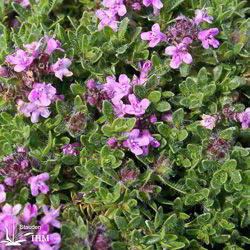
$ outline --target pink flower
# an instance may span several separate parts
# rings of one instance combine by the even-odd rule
[[[17,102],[18,108],[17,108],[20,113],[27,117],[30,117],[31,115],[31,121],[32,123],[36,123],[39,122],[39,116],[41,116],[45,118],[48,118],[50,114],[48,107],[46,107],[40,106],[34,103],[26,103],[21,100],[18,100]]]
[[[140,101],[139,102],[134,94],[130,94],[128,98],[131,105],[126,105],[124,109],[124,111],[128,114],[132,115],[139,116],[143,115],[150,104],[150,101],[147,99],[146,98]]]
[[[99,31],[104,29],[104,26],[109,26],[115,33],[117,30],[117,25],[116,16],[114,15],[110,15],[110,13],[108,11],[99,9],[99,10],[96,11],[96,17],[100,19],[101,20],[98,26]]]
[[[194,19],[195,23],[198,25],[203,22],[205,22],[212,23],[213,17],[208,15],[207,13],[207,9],[206,8],[204,9],[197,9],[195,12],[196,15]]]
[[[215,48],[218,48],[220,44],[219,41],[214,38],[214,36],[215,36],[219,33],[219,29],[215,28],[210,28],[212,29],[204,30],[198,33],[198,39],[201,40],[202,44],[205,49],[209,49],[209,47],[210,45]]]
[[[63,52],[65,51],[61,48],[60,49],[61,44],[59,40],[55,40],[54,38],[56,37],[54,36],[50,38],[46,35],[45,36],[45,41],[47,42],[47,46],[45,50],[45,53],[49,54],[49,55],[53,53],[54,51],[58,49],[59,50]]]
[[[141,4],[138,2],[132,4],[132,8],[135,10],[141,10]]]
[[[28,53],[20,49],[18,49],[14,54],[7,56],[8,63],[15,65],[17,65],[14,67],[14,71],[19,72],[21,72],[28,68],[29,65],[33,62],[34,58],[34,57],[28,55]]]
[[[152,136],[148,129],[144,129],[141,134],[143,138],[144,137],[147,137],[149,140],[149,144],[147,145],[142,147],[143,149],[143,155],[148,155],[148,148],[151,144],[152,147],[159,147],[160,145],[160,143],[153,137]]]
[[[113,107],[114,110],[116,114],[116,117],[124,117],[125,113],[126,115],[125,109],[126,105],[124,104],[122,100],[118,99],[114,99],[116,98],[112,99]]]
[[[116,145],[116,138],[114,137],[110,138],[108,140],[108,145],[111,147],[115,147]]]
[[[41,43],[39,42],[33,42],[29,44],[24,44],[23,47],[26,48],[27,52],[29,53],[35,58],[37,57],[40,51],[40,47]]]
[[[136,155],[141,155],[143,154],[143,150],[141,147],[149,145],[150,142],[148,137],[139,137],[140,133],[140,130],[138,129],[134,129],[130,132],[125,133],[125,135],[128,135],[128,139],[123,142],[123,146],[129,148],[133,154],[134,153]]]
[[[250,108],[248,108],[243,112],[238,114],[237,117],[242,124],[242,128],[244,129],[247,129],[249,124],[250,124]]]
[[[174,69],[179,68],[181,62],[183,61],[183,62],[188,64],[192,63],[192,58],[191,54],[188,53],[188,50],[187,45],[191,43],[192,43],[192,39],[185,37],[181,43],[176,45],[177,46],[170,46],[165,49],[165,54],[168,55],[172,55],[172,60],[170,64],[170,67]]]
[[[109,8],[108,12],[110,12],[113,16],[117,14],[117,12],[119,16],[123,16],[125,15],[127,11],[125,5],[123,4],[123,0],[104,0],[103,3],[104,7]]]
[[[151,41],[149,43],[149,47],[154,47],[161,41],[165,39],[165,34],[161,32],[160,33],[160,28],[159,23],[158,25],[157,23],[152,26],[152,31],[148,32],[145,32],[141,33],[141,39],[143,40],[147,40]]]
[[[59,148],[63,150],[64,155],[68,155],[77,156],[77,152],[75,148],[80,147],[80,144],[79,143],[75,143],[71,144],[67,144]]]
[[[34,103],[40,106],[49,106],[54,97],[56,93],[56,88],[54,88],[51,84],[39,83],[35,83],[33,86],[33,90],[29,93],[28,98],[29,101]]]
[[[4,202],[6,200],[6,196],[5,189],[4,185],[0,184],[0,203]]]
[[[217,116],[207,115],[203,114],[202,116],[203,120],[200,123],[200,125],[206,128],[211,130],[216,126]]]
[[[49,175],[48,173],[44,173],[39,175],[31,177],[28,180],[28,182],[31,186],[31,191],[33,196],[37,196],[39,193],[39,191],[44,194],[48,193],[49,189],[49,187],[44,183],[49,179]]]
[[[154,14],[157,15],[158,15],[160,10],[163,6],[163,3],[159,0],[143,0],[143,5],[147,7],[152,4],[154,10]]]
[[[56,74],[54,75],[62,81],[62,77],[65,76],[69,77],[73,75],[73,73],[72,72],[68,70],[68,68],[71,64],[71,60],[67,58],[62,58],[64,59],[58,59],[58,60],[55,64],[51,65],[51,70]]]
[[[46,207],[44,204],[43,209],[45,216],[41,219],[40,224],[43,225],[51,224],[53,226],[57,228],[60,228],[60,220],[59,222],[56,218],[60,215],[60,207],[57,209],[50,208],[50,211],[47,206]]]
[[[0,77],[8,77],[9,75],[9,73],[7,69],[1,66],[0,67]]]
[[[27,203],[24,208],[23,215],[23,220],[26,224],[30,223],[30,222],[32,218],[32,217],[36,217],[37,213],[37,207],[34,203],[33,205],[29,203]]]

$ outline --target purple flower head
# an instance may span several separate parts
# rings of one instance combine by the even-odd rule
[[[149,145],[150,142],[148,137],[139,137],[140,133],[140,130],[138,129],[134,129],[130,132],[125,133],[125,135],[128,135],[128,139],[123,142],[123,146],[129,148],[133,154],[134,153],[136,155],[141,155],[143,154],[143,150],[141,147]]]
[[[124,104],[122,100],[116,99],[114,98],[113,100],[112,98],[113,108],[116,114],[116,117],[124,117],[125,113],[126,115],[125,109],[126,105]]]
[[[19,72],[21,72],[28,68],[29,65],[33,62],[34,58],[35,57],[30,57],[28,53],[20,49],[18,49],[14,54],[7,56],[7,59],[8,63],[15,65],[14,70],[14,71]]]
[[[116,138],[114,137],[110,138],[108,140],[108,145],[111,147],[115,147],[116,145]]]
[[[108,11],[99,9],[99,10],[96,11],[96,17],[100,19],[101,20],[98,26],[99,31],[104,29],[104,26],[109,26],[115,33],[117,30],[117,25],[116,16],[114,15],[110,15],[110,13]]]
[[[115,84],[113,88],[114,88],[114,95],[113,99],[119,100],[126,96],[131,92],[132,88],[132,86],[130,84],[130,80],[125,74],[121,74],[119,77],[119,83]]]
[[[50,208],[50,210],[48,210],[48,207],[44,205],[43,208],[43,209],[45,216],[41,219],[40,224],[43,225],[51,224],[53,226],[57,228],[60,228],[60,220],[59,222],[56,218],[60,215],[60,207],[56,209]]]
[[[172,122],[172,113],[170,112],[167,113],[162,115],[161,119],[164,121],[168,121]]]
[[[17,225],[19,222],[16,216],[10,215],[3,212],[4,213],[0,213],[0,240],[1,238],[3,239],[5,235],[6,231],[6,228],[8,231],[8,236],[11,237],[13,236],[16,235],[16,230]],[[6,248],[0,248],[3,249],[8,249]],[[13,234],[14,232],[14,235]]]
[[[4,185],[0,184],[0,203],[4,202],[6,200],[6,196],[5,189]]]
[[[147,7],[152,4],[154,10],[154,14],[159,14],[159,10],[163,7],[163,3],[159,0],[143,0],[143,5]]]
[[[80,144],[79,143],[75,143],[73,144],[67,144],[61,147],[60,149],[63,150],[64,155],[66,155],[77,156],[77,152],[75,148],[80,147]]]
[[[127,11],[125,6],[123,2],[123,0],[104,0],[103,3],[104,7],[109,8],[108,12],[113,13],[110,15],[114,15],[113,16],[117,14],[117,12],[119,16],[123,16],[125,15]]]
[[[16,149],[17,154],[18,153],[22,153],[27,154],[28,151],[26,147],[22,146],[18,146]]]
[[[152,61],[148,60],[145,62],[144,63],[141,68],[141,71],[146,72],[150,71],[152,68]]]
[[[135,10],[139,10],[140,12],[141,8],[141,4],[138,2],[132,4],[132,8]]]
[[[59,50],[63,52],[65,51],[61,48],[60,49],[61,44],[59,40],[55,40],[54,38],[56,37],[54,36],[50,38],[46,35],[45,36],[45,41],[47,42],[47,46],[45,50],[45,53],[49,54],[49,55],[53,53],[54,51],[58,49]]]
[[[216,126],[217,116],[210,115],[206,115],[204,113],[202,116],[203,120],[200,123],[200,125],[206,128],[211,130]]]
[[[188,50],[187,45],[191,43],[192,43],[192,39],[191,39],[187,37],[183,39],[183,41],[179,44],[178,44],[175,46],[170,46],[165,49],[165,54],[168,55],[172,55],[172,60],[170,64],[170,67],[174,69],[179,68],[181,62],[183,61],[183,62],[188,64],[192,63],[192,57],[190,53],[188,53]]]
[[[198,33],[198,38],[202,43],[203,47],[206,49],[208,49],[210,45],[214,48],[218,48],[220,44],[219,41],[214,38],[214,36],[215,36],[219,33],[219,29],[215,28],[210,28],[212,29],[204,30]]]
[[[40,47],[41,43],[39,42],[33,42],[30,44],[24,44],[23,47],[26,48],[27,52],[29,53],[35,58],[37,57],[40,51]]]
[[[148,155],[148,147],[150,146],[155,147],[159,147],[160,145],[160,143],[153,137],[152,136],[148,129],[144,129],[141,134],[142,134],[142,137],[147,137],[149,140],[149,144],[145,146],[143,146],[143,155]]]
[[[91,89],[89,90],[96,88],[96,84],[95,80],[91,79],[89,79],[87,83],[88,89]]]
[[[250,108],[248,108],[243,112],[238,114],[237,117],[242,124],[241,124],[243,129],[247,129],[249,124],[250,124]]]
[[[150,101],[147,99],[146,98],[140,101],[139,102],[134,94],[130,94],[128,98],[131,104],[132,105],[126,105],[124,109],[124,111],[128,114],[132,115],[139,116],[143,115],[150,104]]]
[[[156,115],[151,115],[148,119],[149,122],[154,124],[155,123],[157,122],[157,118]]]
[[[39,191],[44,194],[48,193],[49,189],[49,187],[44,183],[49,179],[49,175],[48,173],[44,173],[39,175],[31,177],[28,180],[28,182],[31,186],[31,191],[33,196],[37,196],[39,193]]]
[[[160,28],[159,23],[158,25],[157,23],[152,26],[152,31],[148,32],[145,32],[141,33],[141,39],[143,40],[147,40],[151,41],[149,43],[149,47],[155,47],[160,41],[165,40],[165,34],[161,32],[160,33]]]
[[[0,77],[8,77],[9,75],[9,73],[7,69],[1,66],[0,67]]]
[[[1,214],[1,215],[5,214],[3,215],[9,215],[14,217],[15,216],[19,213],[21,209],[21,205],[19,204],[15,204],[17,205],[13,206],[9,204],[5,204],[2,209],[3,214]]]
[[[41,116],[45,118],[48,118],[50,114],[48,107],[38,106],[37,104],[33,103],[25,103],[21,101],[18,101],[18,109],[21,114],[24,114],[24,116],[29,117],[31,116],[31,121],[32,123],[36,123],[39,122],[39,116]]]
[[[33,90],[29,93],[28,98],[29,101],[43,107],[49,106],[56,93],[56,88],[55,88],[50,84],[41,83],[37,83],[33,85]]]
[[[71,64],[71,60],[67,58],[62,58],[64,59],[58,59],[58,61],[54,64],[51,65],[51,70],[56,74],[54,75],[62,81],[62,77],[65,76],[69,77],[73,75],[73,73],[72,72],[68,70],[68,68]]]
[[[152,68],[152,62],[149,60],[145,62],[142,66],[140,64],[140,75],[139,84],[142,85],[148,80],[148,70],[149,72]]]
[[[32,218],[32,217],[36,217],[37,213],[37,207],[34,203],[33,205],[29,203],[27,203],[24,208],[23,215],[22,220],[23,218],[23,220],[26,224],[30,223],[30,222]]]
[[[16,182],[12,179],[14,178],[8,177],[4,179],[4,183],[8,186],[13,186],[15,183]]]
[[[197,9],[195,12],[196,15],[194,19],[194,22],[198,25],[203,22],[205,22],[212,23],[213,17],[208,15],[206,7],[205,9]]]

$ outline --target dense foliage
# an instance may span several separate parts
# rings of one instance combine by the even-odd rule
[[[0,1],[0,216],[0,249],[39,249],[43,250],[62,249],[119,250],[188,249],[199,250],[212,249],[237,250],[249,248],[250,240],[250,131],[248,127],[250,123],[250,5],[245,1],[233,0],[8,0]],[[13,236],[21,232],[17,240],[24,240],[19,247],[6,245]],[[47,240],[42,241],[33,235],[45,236]],[[23,234],[31,231],[33,236]]]

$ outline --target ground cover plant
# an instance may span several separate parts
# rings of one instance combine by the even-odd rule
[[[250,127],[250,6],[247,1],[211,0],[1,0],[0,7],[0,249],[31,249],[50,250],[61,249],[118,250],[191,249],[195,250],[216,249],[233,250],[250,249]]]

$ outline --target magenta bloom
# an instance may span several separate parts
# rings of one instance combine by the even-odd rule
[[[56,88],[55,88],[50,84],[41,83],[37,83],[33,85],[33,90],[29,93],[28,98],[29,101],[34,103],[40,106],[49,106],[54,97],[56,93]]]
[[[49,54],[49,55],[53,53],[54,51],[58,49],[59,50],[63,52],[65,51],[61,48],[60,49],[61,44],[59,40],[55,40],[54,38],[56,37],[54,36],[50,38],[46,35],[45,36],[45,41],[47,41],[47,46],[45,50],[45,53]]]
[[[29,117],[31,116],[31,121],[32,123],[36,123],[39,122],[39,116],[41,116],[45,118],[48,118],[50,114],[48,107],[40,106],[34,103],[26,103],[21,100],[18,100],[17,103],[18,107],[18,111],[22,114],[24,114],[24,116]]]
[[[138,2],[132,4],[132,8],[135,10],[141,10],[141,4]]]
[[[249,124],[250,124],[250,108],[248,108],[243,112],[238,114],[237,117],[242,124],[242,128],[244,129],[247,129]]]
[[[150,104],[150,101],[147,99],[146,98],[140,101],[139,102],[134,94],[130,94],[128,98],[131,104],[132,105],[126,105],[124,111],[128,114],[132,115],[139,116],[143,115]]]
[[[143,5],[147,7],[152,4],[154,10],[154,14],[157,15],[158,15],[160,10],[163,6],[163,3],[159,0],[143,0]]]
[[[35,57],[30,57],[28,53],[20,49],[18,49],[14,54],[7,56],[8,63],[15,65],[14,70],[17,72],[21,72],[28,68],[29,65],[33,62],[34,58]]]
[[[19,204],[15,204],[17,205],[13,206],[9,204],[5,204],[2,208],[2,213],[3,211],[4,215],[16,216],[20,211],[21,209],[21,205]]]
[[[77,152],[75,148],[80,147],[80,144],[79,143],[75,143],[73,144],[67,144],[61,147],[60,149],[63,150],[64,155],[68,155],[77,156]]]
[[[204,115],[206,114],[202,115],[203,120],[200,123],[200,125],[206,128],[211,130],[216,126],[217,116],[209,115]]]
[[[198,39],[201,40],[202,44],[205,49],[208,49],[210,45],[214,48],[218,48],[220,44],[219,41],[214,38],[214,36],[215,36],[219,33],[219,29],[215,28],[210,28],[212,29],[205,30],[198,33]]]
[[[43,208],[43,209],[45,216],[41,219],[40,224],[43,225],[51,224],[53,226],[57,228],[60,228],[60,221],[56,220],[56,219],[60,214],[60,207],[57,209],[50,208],[50,210],[48,210],[48,207],[44,205]]]
[[[36,217],[37,213],[37,207],[34,203],[33,205],[29,203],[27,203],[24,208],[23,215],[23,220],[26,224],[30,223],[30,222],[32,218],[32,217]]]
[[[185,37],[181,43],[175,46],[170,46],[165,49],[165,54],[168,55],[172,55],[172,60],[170,64],[170,67],[174,69],[179,68],[180,64],[183,60],[184,63],[190,64],[192,61],[192,57],[190,53],[188,53],[188,50],[187,45],[191,43],[192,43],[192,39]]]
[[[65,76],[69,77],[73,75],[73,73],[72,72],[68,70],[68,68],[71,64],[71,60],[67,58],[62,58],[64,59],[58,59],[58,60],[55,64],[51,65],[51,70],[56,74],[54,75],[62,81],[62,77]]]
[[[139,137],[140,133],[140,130],[138,129],[134,129],[130,132],[125,133],[125,135],[128,135],[128,139],[123,142],[123,146],[129,148],[133,154],[134,153],[136,155],[141,155],[143,154],[143,150],[141,147],[149,145],[150,142],[148,137],[144,136],[143,137]]]
[[[149,122],[154,124],[155,123],[157,122],[157,117],[155,115],[151,115],[148,119]]]
[[[4,179],[4,183],[8,186],[13,186],[15,183],[16,182],[12,179],[14,178],[8,177]]]
[[[96,17],[100,19],[101,20],[98,26],[99,31],[104,29],[104,26],[109,26],[115,33],[117,30],[117,24],[116,17],[115,15],[111,15],[108,11],[100,9],[96,11]]]
[[[142,147],[143,151],[143,155],[148,155],[148,147],[150,146],[155,147],[159,147],[160,145],[160,143],[153,137],[152,136],[148,129],[144,129],[141,134],[142,134],[143,137],[147,137],[149,140],[149,144],[147,145]]]
[[[103,3],[104,7],[109,8],[108,12],[110,12],[113,16],[117,14],[117,12],[119,16],[123,16],[125,15],[127,11],[125,6],[123,2],[123,0],[104,0]]]
[[[29,53],[35,58],[37,57],[40,51],[40,47],[41,43],[39,42],[33,42],[29,44],[24,44],[23,47],[26,48],[27,52]]]
[[[152,62],[149,60],[147,61],[141,66],[141,63],[140,66],[140,78],[138,83],[141,85],[145,83],[148,79],[148,70],[149,72],[152,68]]]
[[[0,77],[8,77],[9,73],[7,69],[1,66],[0,67]]]
[[[132,86],[130,84],[130,80],[125,74],[121,74],[119,77],[119,83],[116,83],[114,86],[114,95],[113,99],[117,99],[119,100],[126,96],[131,92],[132,88]]]
[[[114,110],[116,114],[116,117],[124,117],[125,113],[126,115],[125,109],[126,105],[124,104],[122,100],[118,99],[114,99],[116,98],[112,99],[113,107]]]
[[[49,187],[44,183],[49,179],[49,175],[48,173],[44,173],[39,175],[31,177],[28,180],[28,182],[31,186],[31,191],[33,196],[37,196],[39,194],[39,190],[42,193],[47,194],[49,190]]]
[[[117,142],[116,143],[116,138],[114,137],[112,137],[108,139],[108,145],[111,147],[115,147]]]
[[[213,17],[208,15],[207,13],[207,9],[206,8],[204,9],[200,9],[202,10],[197,9],[195,12],[196,15],[194,19],[195,23],[198,25],[203,22],[205,22],[212,23]]]
[[[6,200],[6,196],[5,189],[4,185],[0,184],[0,203],[4,202]]]
[[[165,39],[165,34],[161,32],[160,33],[160,28],[159,23],[158,25],[157,23],[152,26],[152,31],[148,32],[145,32],[141,33],[141,39],[143,40],[147,40],[151,41],[149,43],[149,47],[154,47],[161,41]]]

